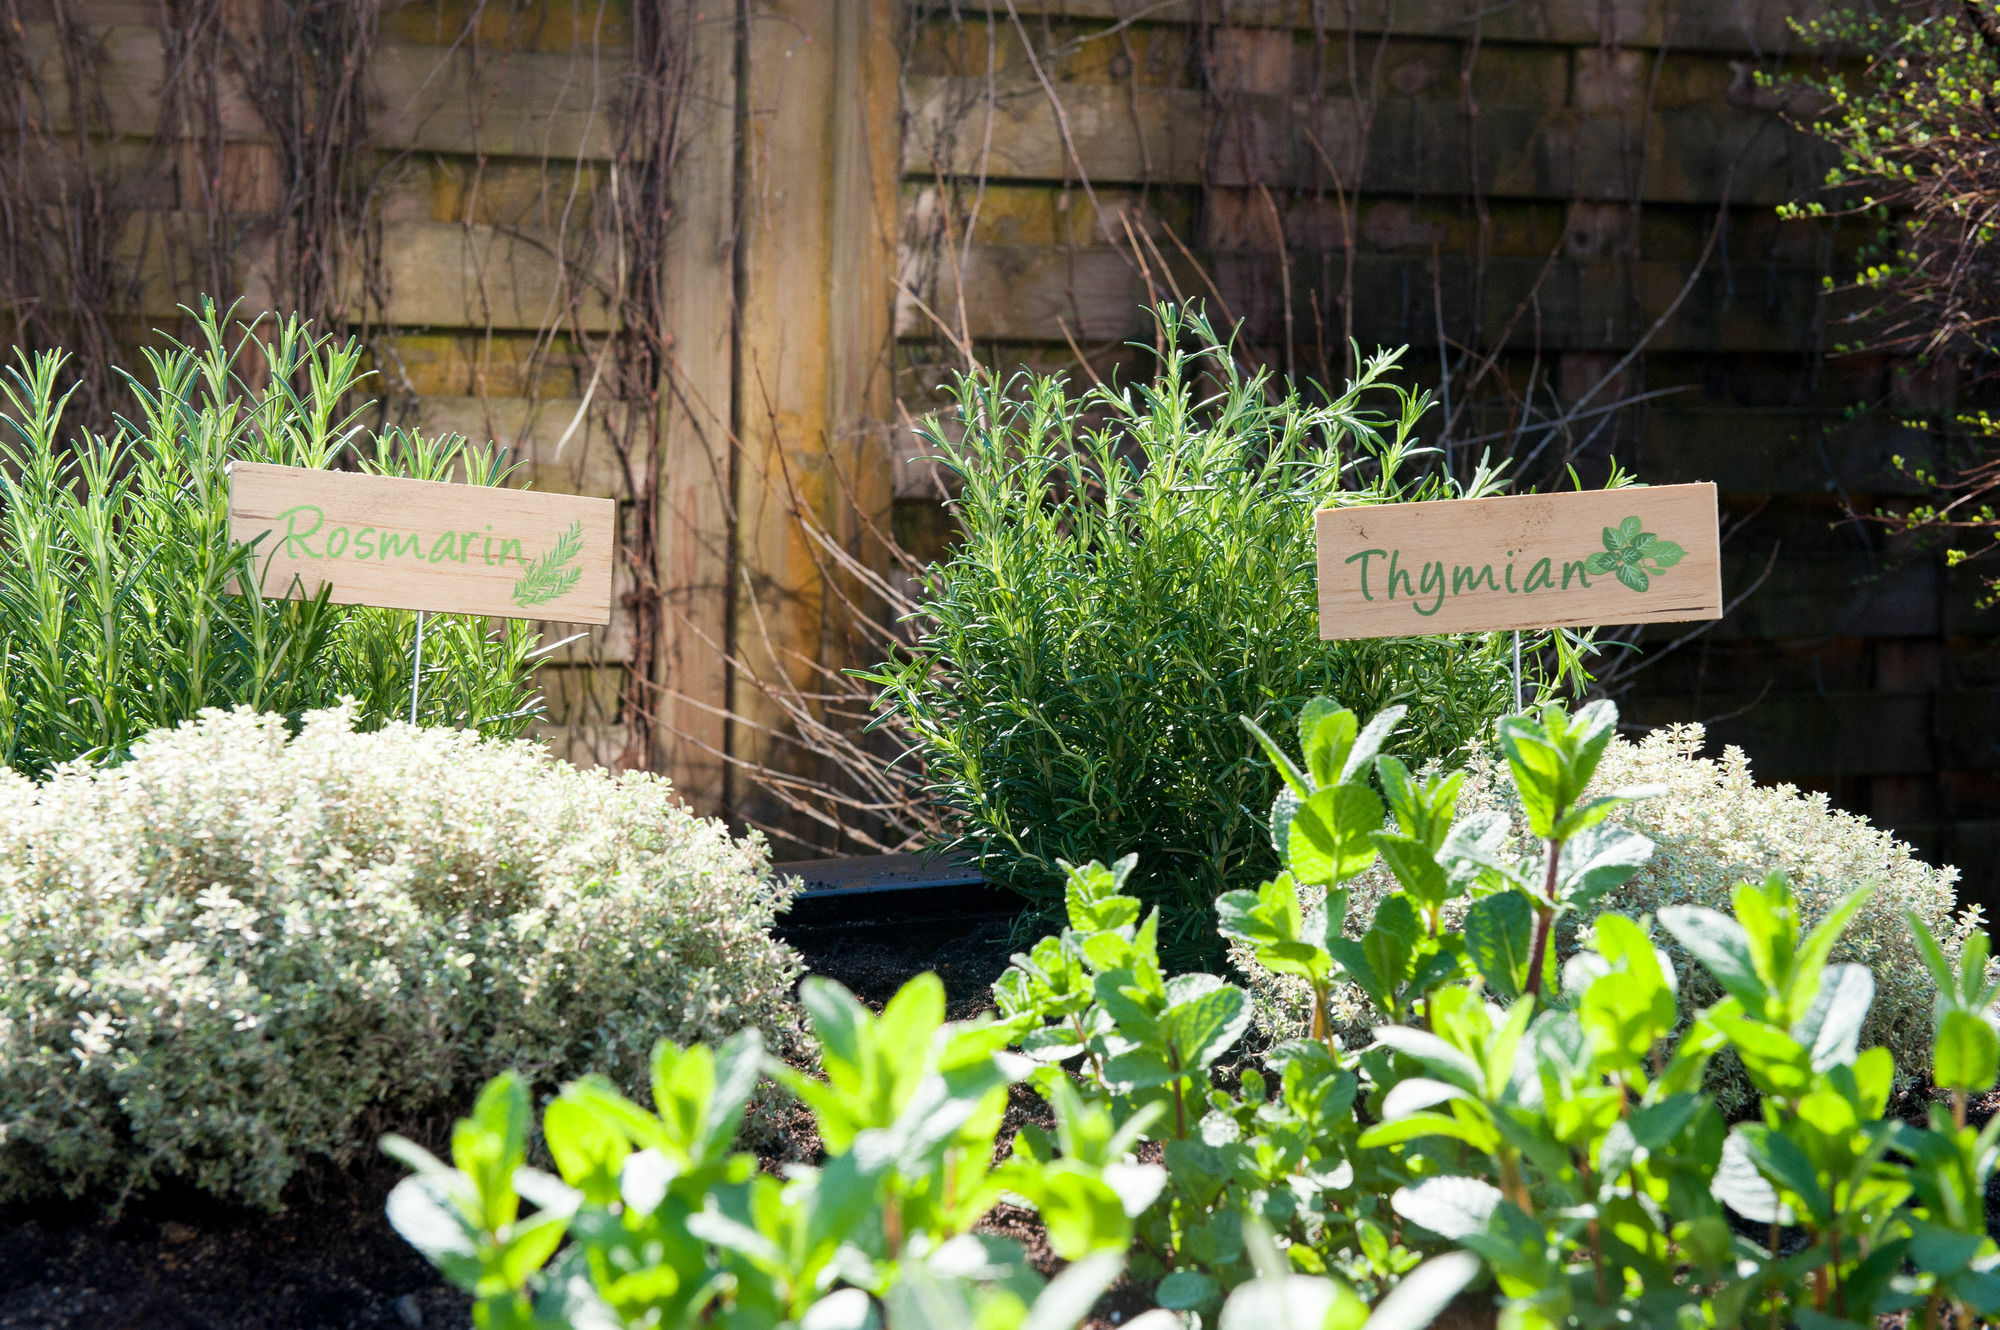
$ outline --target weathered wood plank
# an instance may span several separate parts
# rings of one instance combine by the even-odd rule
[[[904,170],[916,179],[944,175],[1053,180],[1074,179],[1080,169],[1094,183],[1206,184],[1223,187],[1320,188],[1334,183],[1372,193],[1459,195],[1475,190],[1495,198],[1576,198],[1691,203],[1776,204],[1816,188],[1825,166],[1822,151],[1769,111],[1720,105],[1670,108],[1645,117],[1487,104],[1470,120],[1456,102],[1389,97],[1368,109],[1333,97],[1314,114],[1305,99],[1267,95],[1235,96],[1222,113],[1203,91],[1079,83],[1056,86],[1071,133],[1066,145],[1051,100],[1038,84],[1005,85],[993,97],[984,78],[910,77]]]
[[[623,724],[571,726],[538,721],[530,724],[526,737],[545,742],[554,756],[584,768],[617,769],[617,759],[629,742],[628,727]]]
[[[629,498],[626,467],[619,454],[616,422],[624,409],[617,404],[569,398],[528,399],[511,397],[423,396],[416,399],[417,427],[429,434],[457,433],[476,443],[494,442],[509,450],[509,458],[524,463],[521,479],[541,491],[597,497]],[[642,474],[649,464],[642,433],[634,445],[642,450],[629,459],[633,474]]]
[[[608,332],[616,327],[616,314],[609,295],[610,255],[598,254],[596,270],[584,268],[562,253],[560,237],[546,231],[406,220],[382,225],[381,279],[387,305],[377,315],[396,326],[513,329],[580,328],[588,332]],[[369,302],[369,290],[357,271],[348,277],[348,299],[357,306]]]
[[[617,722],[625,671],[615,666],[598,668],[562,666],[552,666],[538,671],[534,680],[544,699],[545,711],[541,722],[552,726],[575,727],[603,727]]]
[[[1749,0],[1738,6],[1684,5],[1668,0],[1620,0],[1606,5],[1593,0],[1538,0],[1502,6],[1473,0],[1360,0],[1353,10],[1353,31],[1466,38],[1477,32],[1482,42],[1549,42],[1589,46],[1614,41],[1623,45],[1766,55],[1797,46],[1787,18],[1817,16],[1825,7],[1810,0]],[[1014,9],[1038,33],[1042,17],[1111,22],[1136,20],[1151,23],[1215,22],[1222,16],[1209,0],[1015,0]],[[1241,27],[1288,27],[1309,32],[1315,27],[1315,5],[1309,0],[1233,0],[1226,8],[1226,22]],[[956,16],[1010,23],[1004,0],[908,0],[912,16],[947,22]],[[1349,31],[1349,13],[1342,7],[1321,22],[1336,33]]]
[[[1945,699],[1929,694],[1828,693],[1821,695],[1721,693],[1696,697],[1640,697],[1621,707],[1624,721],[1648,728],[1677,721],[1706,721],[1712,744],[1741,746],[1750,759],[1752,774],[1761,782],[1877,775],[1919,774],[1938,770],[1940,753],[1933,737],[1933,708]]]
[[[1717,641],[1821,640],[1845,636],[1922,637],[1938,634],[1947,594],[1941,568],[1930,561],[1895,563],[1860,553],[1786,556],[1781,547],[1774,564],[1768,552],[1745,551],[1724,557],[1724,588],[1732,608],[1712,632]]]
[[[582,267],[559,253],[554,235],[531,230],[427,221],[401,221],[382,224],[380,279],[387,306],[372,313],[397,328],[431,327],[506,330],[582,329],[586,332],[614,331],[617,322],[603,272]],[[152,212],[129,218],[113,255],[136,275],[139,312],[148,318],[170,318],[204,292],[207,268],[200,258],[210,244],[206,217],[192,212]],[[252,308],[270,308],[265,276],[268,242],[255,236],[232,251],[227,265]],[[373,289],[357,269],[344,275],[350,309],[374,306]],[[609,256],[599,256],[599,268],[609,269]]]
[[[1646,410],[1641,446],[1635,456],[1619,456],[1653,484],[1710,478],[1731,495],[1795,495],[1828,494],[1900,495],[1920,493],[1922,488],[1893,463],[1899,454],[1912,464],[1927,463],[1933,451],[1933,438],[1883,411],[1852,419],[1824,412],[1697,405],[1693,392],[1654,403]]]
[[[734,542],[732,403],[736,336],[734,278],[737,29],[733,19],[700,21],[684,6],[673,7],[678,40],[693,45],[683,112],[685,139],[674,185],[676,200],[661,284],[664,324],[674,335],[662,386],[662,458],[657,480],[658,569],[663,611],[655,653],[657,768],[670,774],[685,799],[704,814],[724,811],[730,669],[727,657]]]
[[[821,692],[814,663],[846,658],[845,614],[795,507],[808,506],[831,536],[858,550],[857,511],[885,521],[892,500],[884,425],[890,406],[899,124],[894,0],[827,5],[813,0],[755,0],[749,10],[746,70],[750,134],[745,214],[738,245],[741,323],[735,386],[742,453],[737,493],[739,594],[731,623],[737,651],[757,678]],[[772,742],[760,727],[783,728],[783,717],[754,681],[738,674],[731,683],[731,709],[751,721],[732,736],[732,757],[793,769],[799,760]],[[787,811],[731,771],[730,808],[755,823],[783,819]]]
[[[632,71],[628,50],[539,53],[381,42],[369,53],[368,78],[371,139],[384,148],[459,154],[576,160],[607,160],[613,152],[613,119]]]
[[[1055,180],[1076,177],[1054,110],[1045,92],[1036,84],[1008,86],[991,99],[984,79],[914,76],[906,80],[908,123],[904,143],[904,172],[925,180],[936,174]],[[1083,171],[1093,182],[1201,183],[1211,139],[1209,99],[1199,90],[1144,87],[1131,90],[1114,85],[1064,84],[1057,88]]]
[[[1539,321],[1517,320],[1509,345],[1557,350],[1624,350],[1671,307],[1690,275],[1687,265],[1610,260],[1543,262],[1516,258],[1489,258],[1482,274],[1470,256],[1444,256],[1434,278],[1429,260],[1365,253],[1356,261],[1356,335],[1365,344],[1432,344],[1440,319],[1433,305],[1441,297],[1443,326],[1457,330],[1481,326],[1498,333],[1525,299],[1538,290]],[[1150,328],[1144,308],[1160,292],[1126,255],[1109,247],[989,246],[972,247],[962,274],[971,333],[977,339],[1061,343],[1066,329],[1081,342],[1108,342],[1143,334]],[[1704,272],[1649,345],[1654,350],[1810,352],[1820,282],[1811,270],[1767,270],[1735,276],[1733,301],[1726,298],[1723,274]],[[1232,317],[1245,320],[1252,338],[1267,341],[1284,327],[1275,255],[1212,255],[1207,263]],[[1295,315],[1305,319],[1308,291],[1317,291],[1321,309],[1335,309],[1341,268],[1336,255],[1315,274],[1301,266],[1291,280]],[[921,339],[935,330],[907,295],[899,307],[898,334]],[[1189,297],[1207,295],[1207,284],[1183,266],[1174,278]],[[957,278],[937,278],[955,293]]]
[[[371,48],[367,73],[372,142],[381,149],[554,159],[608,160],[612,151],[612,121],[631,69],[628,51],[510,52],[384,41]],[[111,21],[92,28],[102,54],[97,73],[111,134],[146,138],[159,130],[160,93],[165,84],[165,59],[158,27]],[[53,129],[72,130],[63,65],[51,23],[24,24],[25,45],[37,73],[49,89]],[[273,138],[239,78],[224,70],[218,81],[219,122],[226,142],[270,142]]]

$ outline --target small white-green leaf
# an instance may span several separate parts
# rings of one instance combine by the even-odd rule
[[[830,1293],[809,1307],[799,1320],[799,1330],[874,1330],[879,1321],[873,1300],[865,1291],[855,1288],[843,1288]]]
[[[1428,1179],[1412,1187],[1401,1188],[1391,1196],[1391,1205],[1399,1216],[1454,1242],[1469,1234],[1484,1231],[1490,1216],[1503,1198],[1501,1192],[1490,1184],[1475,1178],[1456,1176],[1441,1176]]]
[[[1761,1007],[1766,989],[1754,966],[1748,934],[1737,921],[1706,907],[1672,905],[1661,908],[1658,920],[1692,956],[1710,972],[1726,992],[1754,1011]]]
[[[1793,1212],[1780,1200],[1776,1190],[1757,1168],[1739,1135],[1733,1132],[1725,1139],[1720,1161],[1710,1184],[1711,1195],[1752,1223],[1789,1225],[1794,1222]]]
[[[1470,1252],[1458,1251],[1434,1257],[1403,1277],[1377,1305],[1362,1330],[1426,1330],[1480,1272],[1482,1262]]]
[[[1812,1068],[1818,1073],[1854,1061],[1859,1052],[1860,1038],[1876,989],[1874,977],[1867,967],[1856,964],[1829,965],[1823,972],[1820,990],[1794,1034],[1810,1051]]]
[[[1339,1325],[1343,1308],[1348,1307],[1355,1325],[1365,1316],[1365,1306],[1351,1290],[1330,1279],[1294,1274],[1275,1279],[1261,1278],[1239,1286],[1227,1300],[1219,1318],[1219,1330],[1323,1330],[1331,1322]],[[1359,1315],[1353,1315],[1351,1308],[1359,1308]]]

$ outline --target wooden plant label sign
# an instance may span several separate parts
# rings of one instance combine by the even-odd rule
[[[1711,619],[1722,616],[1716,490],[1710,483],[1329,509],[1316,513],[1320,634],[1326,640]]]
[[[263,595],[308,599],[326,585],[333,603],[602,625],[610,620],[615,510],[613,500],[240,462],[231,467],[230,529],[233,540],[253,544]]]

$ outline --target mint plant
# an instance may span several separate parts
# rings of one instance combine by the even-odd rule
[[[1120,1272],[1134,1212],[1160,1190],[1159,1168],[1118,1157],[1099,1120],[1058,1115],[1061,1182],[1035,1183],[1060,1219],[1050,1225],[1071,1270],[1046,1285],[1015,1244],[969,1231],[1001,1196],[1008,1171],[990,1168],[1007,1088],[1027,1064],[1002,1050],[1004,1026],[943,1022],[943,986],[928,974],[908,983],[877,1017],[837,984],[808,978],[801,991],[820,1045],[823,1079],[767,1056],[755,1031],[732,1037],[717,1050],[661,1043],[653,1059],[651,1112],[596,1077],[572,1083],[547,1106],[542,1127],[556,1177],[527,1166],[528,1091],[517,1077],[496,1078],[453,1133],[451,1165],[394,1136],[383,1147],[415,1170],[390,1196],[390,1221],[452,1280],[475,1296],[474,1322],[485,1330],[557,1326],[842,1326],[894,1325],[1075,1326]],[[824,1164],[773,1177],[733,1145],[747,1102],[768,1074],[809,1108],[828,1152]]]
[[[1783,876],[1737,886],[1730,913],[1678,904],[1649,917],[1600,912],[1559,964],[1552,935],[1628,881],[1651,847],[1606,817],[1645,790],[1599,793],[1592,784],[1616,717],[1608,703],[1506,719],[1500,745],[1539,855],[1517,862],[1507,815],[1494,809],[1458,815],[1459,776],[1415,773],[1387,748],[1401,714],[1389,708],[1369,723],[1323,700],[1302,711],[1297,762],[1253,725],[1282,782],[1269,819],[1280,874],[1217,900],[1218,927],[1261,965],[1306,979],[1318,1009],[1309,1036],[1246,1055],[1247,995],[1221,975],[1169,973],[1160,960],[1160,913],[1132,893],[1133,860],[1065,867],[1065,929],[1018,956],[993,989],[1000,1020],[948,1027],[937,981],[917,979],[874,1017],[836,986],[809,979],[802,995],[821,1043],[824,1079],[766,1060],[764,1067],[814,1112],[828,1159],[778,1182],[720,1145],[754,1074],[749,1035],[716,1056],[664,1047],[655,1074],[656,1119],[589,1081],[566,1089],[544,1121],[560,1181],[522,1167],[519,1089],[491,1091],[448,1168],[398,1145],[422,1171],[396,1204],[406,1231],[481,1299],[481,1324],[1067,1326],[1122,1267],[1151,1285],[1160,1309],[1131,1323],[1148,1330],[1179,1324],[1422,1327],[1457,1298],[1492,1295],[1509,1330],[1629,1326],[1867,1328],[1893,1313],[1964,1325],[2000,1312],[2000,1249],[1985,1231],[1984,1193],[2000,1153],[2000,1120],[1973,1131],[1964,1104],[2000,1073],[1986,948],[1970,945],[1956,969],[1919,923],[1919,942],[1940,984],[1932,1055],[1951,1100],[1923,1128],[1886,1117],[1895,1059],[1862,1039],[1876,984],[1867,967],[1830,959],[1869,895],[1861,886],[1809,929]],[[1048,1286],[974,1225],[1001,1196],[1034,1205],[1070,1269]],[[1347,1048],[1323,1017],[1327,991],[1357,983],[1385,1017],[1367,1047]],[[1049,1102],[1055,1129],[1023,1128],[1004,1160],[993,1156],[1005,1087],[1024,1081]],[[1729,1053],[1762,1096],[1754,1119],[1730,1122],[1706,1087],[1712,1063]],[[1358,937],[1348,935],[1346,885],[1379,859],[1397,881]],[[1721,997],[1684,1020],[1683,982],[1656,926],[1713,978]],[[1323,917],[1305,909],[1302,887],[1327,891]]]

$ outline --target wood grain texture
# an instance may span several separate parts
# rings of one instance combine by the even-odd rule
[[[615,536],[615,504],[607,500],[238,462],[231,469],[230,526],[232,540],[255,544],[262,594],[284,598],[310,598],[326,588],[333,603],[583,624],[609,623]]]
[[[736,22],[729,11],[703,18],[678,3],[672,7],[679,38],[694,49],[683,110],[685,140],[674,181],[675,201],[662,280],[664,323],[675,334],[661,391],[662,447],[657,492],[658,568],[663,610],[654,655],[659,748],[654,761],[695,809],[708,815],[723,812],[731,667],[727,656],[734,533],[731,414],[737,320],[734,302],[736,191]]]
[[[1456,102],[1387,97],[1371,107],[1334,97],[1315,108],[1304,98],[1272,94],[1235,95],[1222,107],[1202,90],[1078,82],[1057,87],[1081,169],[1096,184],[1136,183],[1315,189],[1330,187],[1329,159],[1349,189],[1358,175],[1364,193],[1459,195],[1476,187],[1487,198],[1571,198],[1687,203],[1777,204],[1812,189],[1825,167],[1822,151],[1767,110],[1723,104],[1665,108],[1642,118],[1616,112],[1589,114],[1566,106],[1486,104],[1470,119]],[[989,86],[984,78],[915,75],[907,80],[910,117],[907,171],[917,178],[943,174],[1065,181],[1076,173],[1048,95],[1037,83]],[[1364,161],[1362,123],[1369,122]]]
[[[1351,10],[1336,5],[1331,16],[1312,0],[1231,0],[1224,11],[1231,25],[1316,31],[1316,19],[1336,34],[1384,32],[1468,39],[1476,31],[1483,42],[1550,42],[1581,45],[1616,42],[1641,47],[1665,44],[1675,49],[1766,55],[1794,48],[1798,41],[1786,20],[1816,16],[1822,10],[1810,0],[1749,0],[1737,5],[1694,5],[1666,0],[1527,0],[1523,3],[1471,6],[1460,0],[1359,0]],[[1084,20],[1093,28],[1136,19],[1161,23],[1192,23],[1219,17],[1213,0],[1014,0],[1014,11],[1038,28],[1042,18]],[[911,16],[1010,20],[1005,0],[909,0]]]
[[[1323,640],[1716,619],[1722,612],[1716,493],[1710,484],[1328,509],[1316,514],[1320,629]]]
[[[599,254],[602,271],[570,271],[559,236],[533,229],[447,222],[404,221],[382,225],[381,277],[388,296],[383,316],[396,325],[511,329],[580,328],[595,332],[613,330],[618,320],[609,296],[611,256]],[[357,272],[350,279],[349,300],[365,307],[367,290]]]
[[[427,434],[459,433],[475,444],[492,442],[508,450],[509,459],[524,464],[519,480],[542,492],[620,499],[629,495],[625,472],[614,441],[621,405],[568,397],[531,399],[518,397],[427,394],[416,399],[416,425]],[[640,453],[631,460],[635,472],[649,465],[642,436],[637,441]]]
[[[1747,277],[1713,267],[1695,276],[1687,298],[1675,303],[1692,275],[1688,264],[1607,259],[1555,260],[1444,255],[1436,263],[1394,254],[1358,254],[1355,274],[1356,336],[1366,345],[1434,345],[1440,316],[1447,327],[1514,327],[1509,345],[1545,350],[1613,350],[1627,348],[1658,319],[1666,318],[1650,344],[1653,351],[1807,351],[1814,343],[1820,279],[1805,268],[1769,268]],[[1107,342],[1145,335],[1151,327],[1145,307],[1165,294],[1157,270],[1152,288],[1130,256],[1107,245],[1080,246],[979,244],[972,246],[960,271],[973,338],[1061,343],[1064,324],[1082,342]],[[1232,316],[1245,321],[1251,338],[1266,341],[1283,329],[1276,255],[1209,255],[1208,266]],[[1337,254],[1315,271],[1302,266],[1294,275],[1294,303],[1324,284],[1320,306],[1327,307],[1340,272]],[[897,329],[903,337],[925,337],[933,328],[915,301],[904,299]],[[1188,295],[1206,295],[1207,285],[1187,265],[1174,263],[1172,280]],[[936,279],[945,309],[954,307],[959,277],[947,272]],[[1539,320],[1510,318],[1532,294]]]
[[[400,328],[432,327],[530,331],[576,327],[595,333],[616,328],[606,271],[577,270],[564,259],[557,236],[530,228],[503,228],[483,224],[406,220],[381,224],[381,285],[387,304],[378,306],[360,272],[347,273],[345,297],[353,308],[366,308]],[[174,318],[199,290],[208,240],[205,220],[200,214],[180,211],[141,212],[126,219],[112,252],[132,272],[138,311],[149,318]],[[254,234],[232,254],[229,266],[252,308],[269,308],[268,243]]]
[[[623,83],[633,73],[627,48],[565,52],[504,52],[382,40],[370,50],[367,74],[371,135],[376,146],[395,151],[466,153],[560,161],[609,159],[612,151],[612,121]],[[100,45],[102,108],[112,132],[142,139],[159,131],[159,96],[165,80],[165,58],[157,26],[130,23],[131,14],[113,14],[104,22],[87,12],[81,16]],[[24,23],[23,43],[33,67],[48,86],[56,131],[71,131],[70,100],[52,23]],[[273,138],[239,78],[225,75],[217,80],[221,134],[228,142],[270,142]]]
[[[381,146],[409,150],[552,160],[608,160],[613,150],[613,122],[624,82],[634,76],[628,48],[553,53],[481,50],[383,41],[369,53],[368,84],[371,135]]]
[[[819,663],[845,659],[846,612],[823,566],[824,553],[800,520],[805,509],[831,537],[855,549],[857,514],[885,517],[892,499],[885,422],[892,405],[891,359],[899,163],[896,10],[893,0],[859,0],[830,6],[818,0],[754,0],[750,7],[746,67],[749,134],[742,231],[738,244],[741,331],[735,363],[739,445],[735,600],[730,633],[744,667],[731,678],[730,710],[746,720],[731,737],[733,758],[790,771],[810,762],[772,736],[790,725],[764,689],[791,686],[802,695],[823,692]],[[787,811],[732,769],[729,806],[752,820],[780,820]]]

